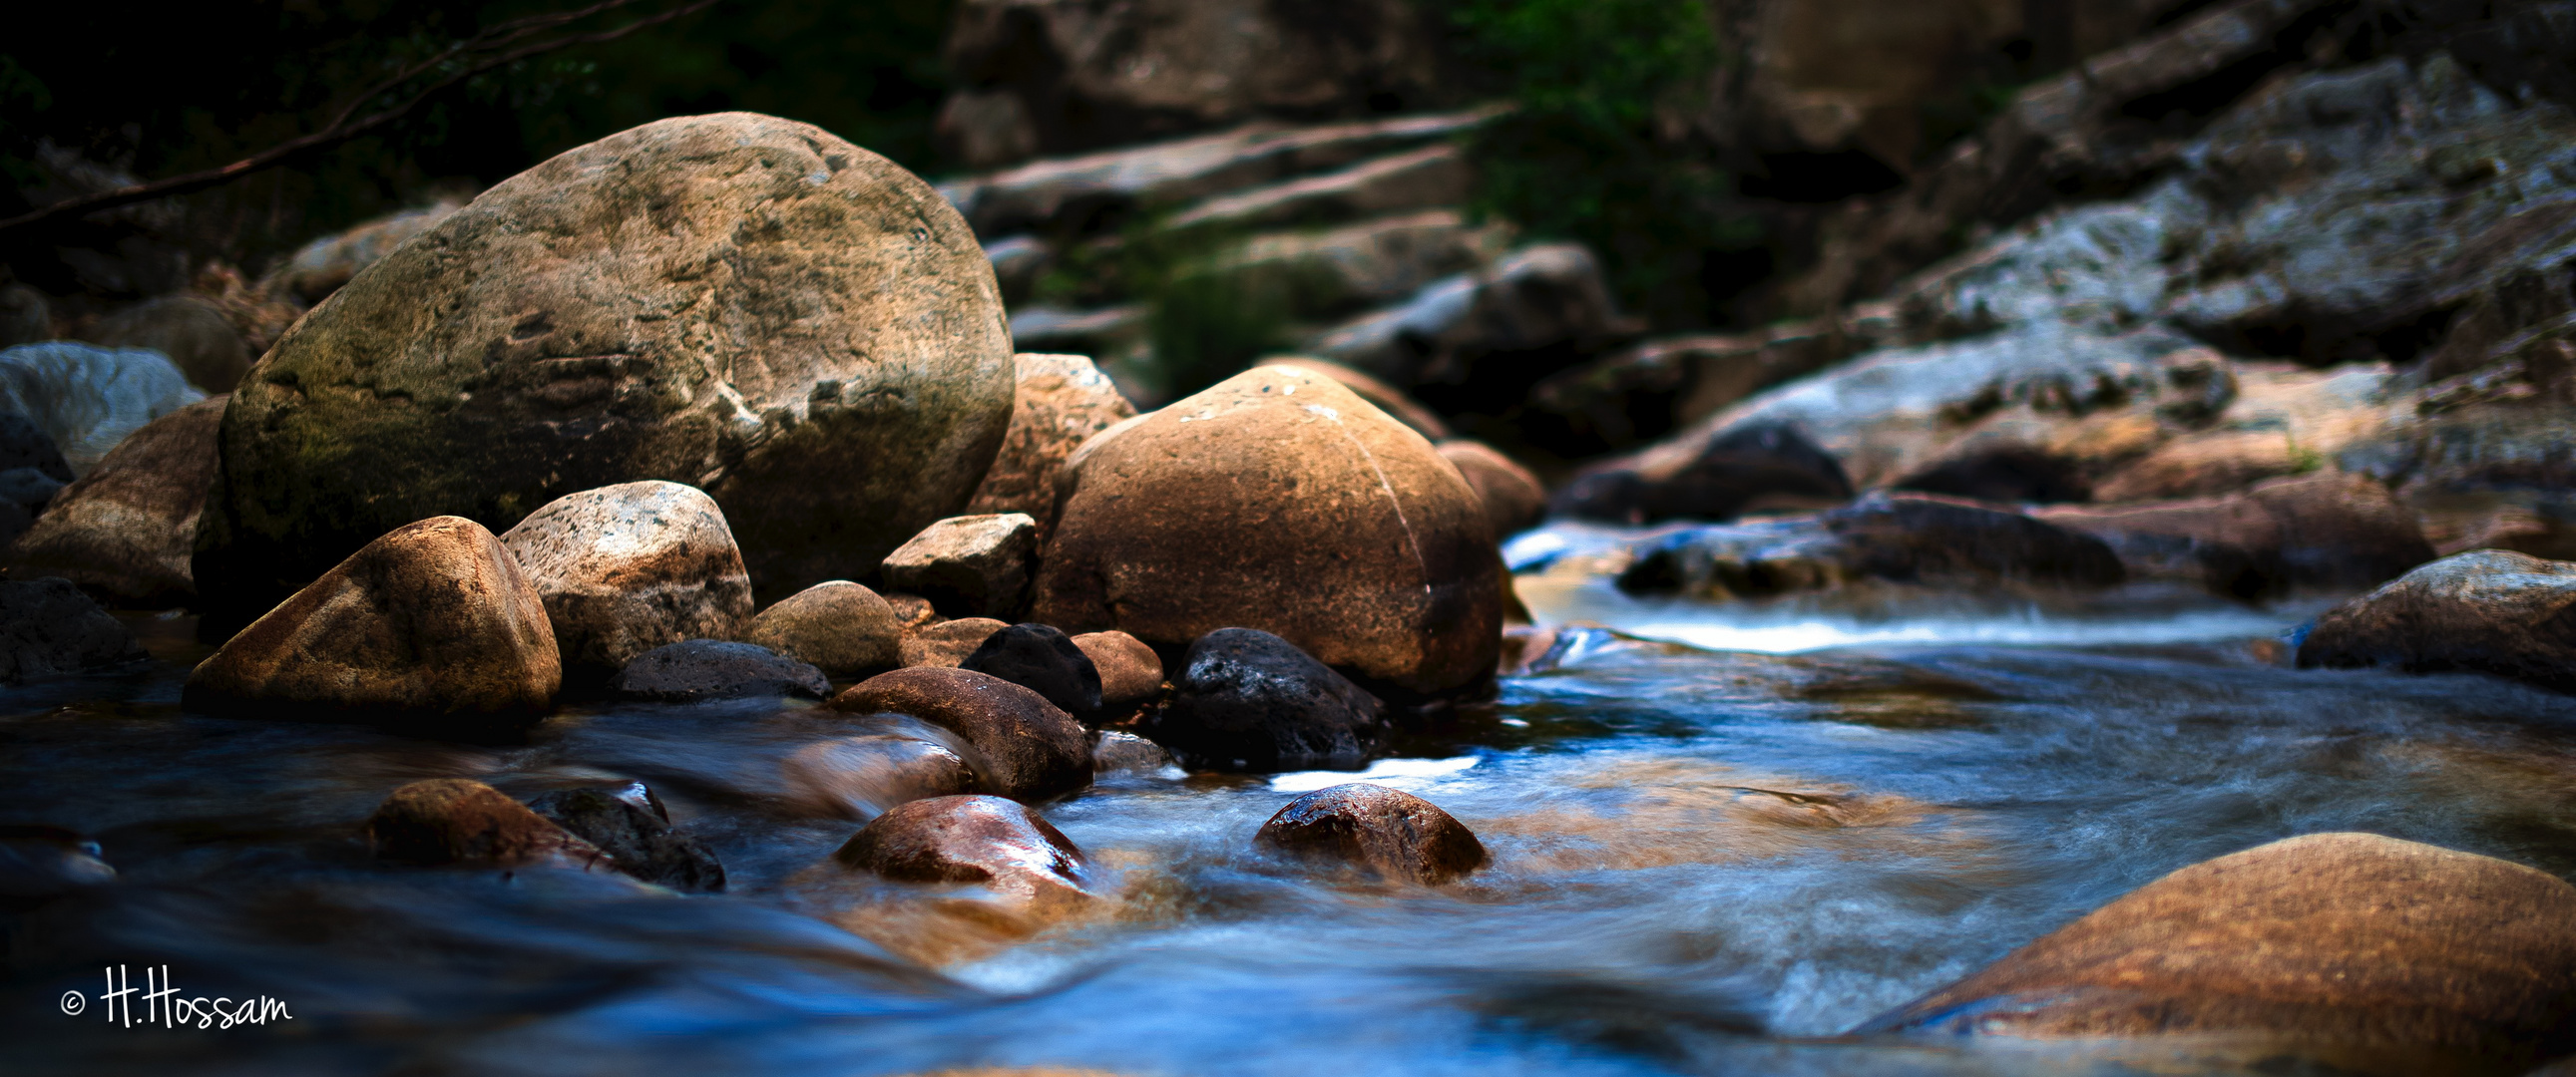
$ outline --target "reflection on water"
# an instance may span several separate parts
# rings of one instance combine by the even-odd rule
[[[1373,771],[1250,778],[1127,775],[1044,810],[1093,860],[1100,906],[995,944],[965,945],[932,917],[886,948],[835,926],[798,886],[859,824],[798,797],[784,763],[801,745],[862,731],[827,711],[780,701],[577,710],[550,721],[524,746],[448,746],[339,727],[185,718],[174,706],[185,653],[144,674],[43,685],[0,696],[0,823],[51,822],[96,835],[123,878],[96,898],[56,902],[11,918],[0,1014],[16,1071],[336,1071],[905,1073],[975,1065],[1055,1065],[1151,1074],[2087,1074],[2224,1070],[2205,1044],[2052,1045],[1836,1039],[1844,1031],[2178,866],[2301,832],[2365,829],[2576,873],[2576,701],[2487,679],[2287,670],[2261,645],[2306,616],[2302,610],[2184,609],[2125,636],[2052,615],[2022,621],[2019,637],[1965,616],[1797,636],[1700,612],[1638,611],[1579,593],[1597,620],[1663,640],[1768,640],[1728,654],[1598,634],[1541,675],[1507,679],[1499,708],[1414,737]],[[516,796],[608,777],[645,779],[727,865],[731,893],[681,898],[607,876],[397,869],[369,862],[354,827],[394,785],[450,774],[479,777]],[[1319,881],[1254,849],[1258,825],[1300,791],[1357,778],[1387,781],[1439,803],[1483,836],[1494,865],[1440,891]],[[283,998],[294,1022],[235,1032],[125,1029],[56,1008],[117,963],[167,965],[191,993]],[[927,971],[898,953],[950,962]]]

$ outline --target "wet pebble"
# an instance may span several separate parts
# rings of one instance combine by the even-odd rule
[[[1379,700],[1284,639],[1255,629],[1225,628],[1203,635],[1187,652],[1172,700],[1140,726],[1140,732],[1171,750],[1188,766],[1250,772],[1359,767],[1379,747],[1388,728]]]
[[[921,667],[887,672],[853,687],[831,700],[830,709],[857,714],[895,713],[908,715],[955,732],[982,757],[983,777],[992,789],[1006,796],[1033,802],[1088,786],[1093,770],[1088,735],[1076,720],[1032,690],[986,674],[960,669]]]
[[[871,819],[894,806],[913,800],[978,792],[980,783],[968,761],[947,746],[933,741],[891,734],[872,734],[829,739],[802,746],[781,767],[793,800],[806,810],[861,820]]]
[[[1349,783],[1307,793],[1290,802],[1262,826],[1255,839],[1259,845],[1300,858],[1352,866],[1390,880],[1433,886],[1463,878],[1488,862],[1488,852],[1469,829],[1436,805],[1411,794],[1376,784]]]
[[[719,892],[725,888],[725,873],[718,859],[694,838],[673,829],[655,799],[637,783],[634,796],[597,788],[561,790],[540,796],[527,804],[532,810],[608,854],[622,871],[639,879],[684,891]]]
[[[1103,708],[1103,678],[1092,660],[1062,630],[1039,624],[1012,625],[988,636],[957,668],[985,673],[1027,687],[1077,719],[1094,718]]]

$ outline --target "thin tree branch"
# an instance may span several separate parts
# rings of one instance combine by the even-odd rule
[[[695,0],[615,28],[546,39],[497,53],[491,51],[569,23],[633,4],[638,0],[604,0],[573,11],[526,17],[494,25],[352,98],[326,127],[223,166],[69,199],[0,221],[0,233],[148,201],[208,189],[284,163],[299,156],[344,143],[396,121],[435,94],[476,75],[562,48],[608,42],[713,6],[718,0]],[[456,68],[395,104],[360,118],[356,114],[360,108],[435,70],[477,53],[491,53]]]

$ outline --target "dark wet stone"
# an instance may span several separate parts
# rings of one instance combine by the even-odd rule
[[[1956,496],[1991,502],[2016,503],[2057,503],[2089,501],[2093,486],[2072,461],[2029,446],[2010,444],[1957,456],[1903,478],[1893,485],[1895,489]]]
[[[1063,631],[1043,624],[1016,624],[988,636],[957,668],[985,673],[1030,689],[1078,719],[1090,719],[1103,709],[1102,676],[1094,663]]]
[[[717,858],[693,837],[674,831],[650,790],[636,782],[624,792],[597,788],[564,790],[548,793],[528,802],[530,809],[608,854],[618,868],[639,879],[691,892],[721,892],[725,886],[725,873]]]
[[[1719,599],[1756,599],[1798,592],[1830,590],[1863,579],[1934,586],[1979,587],[2007,584],[2099,588],[2123,583],[2127,571],[2114,551],[2098,537],[1997,508],[1926,495],[1872,495],[1852,505],[1820,514],[1700,528],[1668,535],[1645,544],[1615,582],[1621,590],[1637,594],[1680,594]]]
[[[380,858],[425,865],[460,864],[499,867],[539,864],[589,869],[607,866],[600,849],[485,783],[468,779],[435,779],[410,783],[394,790],[365,824],[365,833]]]
[[[1264,824],[1256,836],[1258,844],[1296,856],[1351,865],[1392,880],[1438,886],[1463,877],[1489,862],[1487,851],[1469,829],[1434,804],[1402,791],[1369,783],[1349,783],[1311,792],[1292,801]]]
[[[112,883],[117,873],[104,859],[99,843],[66,827],[38,824],[0,825],[0,901],[22,901],[54,897]]]
[[[948,667],[920,666],[881,674],[843,692],[828,705],[834,710],[857,714],[892,713],[908,715],[955,732],[981,757],[983,777],[994,791],[1023,800],[1040,800],[1081,788],[1091,781],[1090,745],[1082,725],[1035,691],[984,673]]]
[[[1225,628],[1208,633],[1192,644],[1174,681],[1175,697],[1141,726],[1139,732],[1170,749],[1190,767],[1265,773],[1310,768],[1356,768],[1378,748],[1387,730],[1381,701],[1284,639],[1255,629]]]
[[[1765,424],[1730,430],[1687,454],[1652,450],[1586,470],[1549,499],[1548,516],[1634,525],[1677,519],[1728,521],[1746,512],[1767,508],[1813,508],[1850,499],[1855,490],[1837,459],[1789,425]]]
[[[621,698],[650,701],[677,702],[784,694],[819,699],[829,694],[829,682],[818,668],[748,643],[700,639],[670,644],[645,652],[627,663],[609,683],[610,693]]]
[[[102,669],[145,660],[148,656],[125,626],[70,582],[56,577],[0,583],[0,684],[19,684],[31,679]]]

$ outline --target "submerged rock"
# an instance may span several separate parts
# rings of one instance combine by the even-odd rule
[[[1065,633],[1048,625],[1018,624],[989,635],[957,668],[988,674],[1030,689],[1077,719],[1096,719],[1103,708],[1103,681],[1097,666]]]
[[[1175,696],[1141,725],[1138,731],[1168,748],[1192,767],[1261,773],[1316,768],[1357,769],[1378,749],[1389,730],[1380,701],[1284,639],[1252,628],[1215,630],[1193,643],[1174,682]]]
[[[913,801],[892,809],[862,829],[834,854],[837,862],[897,881],[987,883],[1013,889],[1056,886],[1082,890],[1083,855],[1075,844],[1035,812],[1015,801],[993,796],[948,796]]]
[[[1157,774],[1175,765],[1175,760],[1169,752],[1149,739],[1129,733],[1111,730],[1097,733],[1093,744],[1092,757],[1096,774],[1127,773]]]
[[[198,519],[217,469],[217,434],[227,399],[218,396],[161,416],[124,440],[87,474],[55,495],[46,511],[7,554],[14,571],[24,574],[61,576],[115,605],[154,609],[181,605],[195,595],[192,561]]]
[[[984,777],[995,792],[1020,800],[1039,801],[1084,787],[1091,782],[1090,744],[1085,730],[1071,716],[1034,691],[990,675],[960,669],[921,667],[881,674],[832,698],[832,710],[858,714],[901,713],[956,732],[980,755]]]
[[[0,824],[0,906],[13,909],[21,903],[56,897],[106,885],[116,880],[117,872],[105,859],[100,843],[68,828],[42,824]]]
[[[1181,646],[1219,628],[1245,625],[1282,636],[1326,662],[1402,692],[1428,696],[1476,690],[1491,679],[1503,608],[1498,556],[1476,492],[1427,441],[1330,379],[1291,367],[1256,367],[1092,442],[1070,466],[1065,508],[1040,569],[1032,619],[1078,633],[1116,629],[1158,646]]]
[[[1014,409],[1001,448],[964,511],[970,515],[1016,513],[1028,515],[1044,527],[1055,518],[1056,471],[1086,438],[1136,414],[1133,406],[1090,359],[1081,355],[1015,354],[1016,387]]]
[[[2421,1068],[2439,1052],[2528,1062],[2576,1047],[2576,887],[2540,871],[2495,859],[2370,834],[2329,832],[2288,839],[2177,870],[2014,952],[1986,969],[1871,1022],[1863,1030],[2034,1037],[2183,1035],[2260,1037],[2389,1065],[2392,1050]]]
[[[205,394],[190,386],[185,376],[161,353],[140,349],[108,349],[64,340],[0,349],[0,411],[25,416],[57,446],[74,474],[85,473],[125,438],[157,418],[203,399]]]
[[[604,677],[647,651],[689,639],[729,639],[738,634],[752,610],[751,584],[722,512],[703,491],[673,482],[643,481],[578,492],[550,502],[501,535],[501,540],[541,595],[566,668]]]
[[[947,518],[932,524],[886,557],[881,570],[888,585],[927,598],[945,615],[956,617],[1013,617],[1026,605],[1031,561],[1036,553],[1037,529],[1033,518],[1021,512]]]
[[[658,647],[633,658],[608,681],[608,691],[618,698],[662,702],[685,702],[761,696],[796,696],[819,699],[830,694],[829,680],[815,667],[750,643],[695,638]]]
[[[602,789],[571,789],[544,794],[528,803],[530,809],[610,856],[615,866],[635,878],[689,892],[721,892],[725,887],[725,873],[715,856],[690,836],[675,831],[648,793],[633,799]]]
[[[871,589],[851,581],[826,581],[786,598],[753,618],[744,634],[746,641],[810,664],[832,677],[864,676],[900,666],[902,632],[892,605]]]
[[[1310,792],[1295,799],[1264,823],[1256,837],[1256,843],[1294,856],[1354,867],[1393,881],[1434,887],[1461,878],[1488,863],[1488,853],[1472,832],[1442,809],[1412,794],[1370,783],[1348,783]]]
[[[796,750],[781,768],[793,800],[806,809],[865,821],[902,803],[926,798],[975,793],[982,786],[968,761],[944,744],[920,738],[893,734],[871,734],[820,740]]]
[[[1136,709],[1161,694],[1164,683],[1163,668],[1159,657],[1151,647],[1129,634],[1113,630],[1072,636],[1069,640],[1091,660],[1100,678],[1104,716],[1116,717],[1134,713]]]
[[[483,782],[466,779],[437,779],[413,782],[394,790],[363,826],[377,857],[417,864],[510,867],[538,865],[603,871],[616,867],[600,849]]]
[[[364,547],[236,635],[191,672],[182,699],[188,709],[240,714],[392,719],[444,732],[475,733],[495,723],[517,724],[550,708],[562,681],[555,639],[539,594],[495,536],[469,519],[437,517],[396,529]]]
[[[0,684],[19,684],[34,679],[110,668],[144,661],[148,656],[126,627],[68,581],[57,578],[0,581]]]
[[[1010,345],[992,273],[966,224],[930,187],[887,160],[810,125],[741,112],[664,119],[571,150],[497,185],[363,270],[290,329],[236,394],[224,428],[224,481],[207,505],[197,573],[211,619],[247,618],[383,530],[427,516],[453,513],[503,528],[563,494],[651,478],[696,485],[720,504],[754,581],[781,597],[825,579],[862,577],[907,537],[963,506],[990,463],[1011,413]]]
[[[2100,539],[2012,512],[1924,495],[1873,495],[1848,507],[1817,515],[1686,530],[1643,543],[1616,582],[1621,590],[1639,594],[1679,593],[1721,598],[1762,598],[1803,591],[1827,590],[1865,579],[1937,586],[1989,586],[2000,583],[2089,588],[2113,587],[2127,578],[2120,558]]]
[[[2459,670],[2486,673],[2576,694],[2576,563],[2544,560],[2509,551],[2479,550],[2434,561],[2322,615],[2300,643],[2296,662],[2302,667],[2350,668],[2381,667],[2419,673]]]

